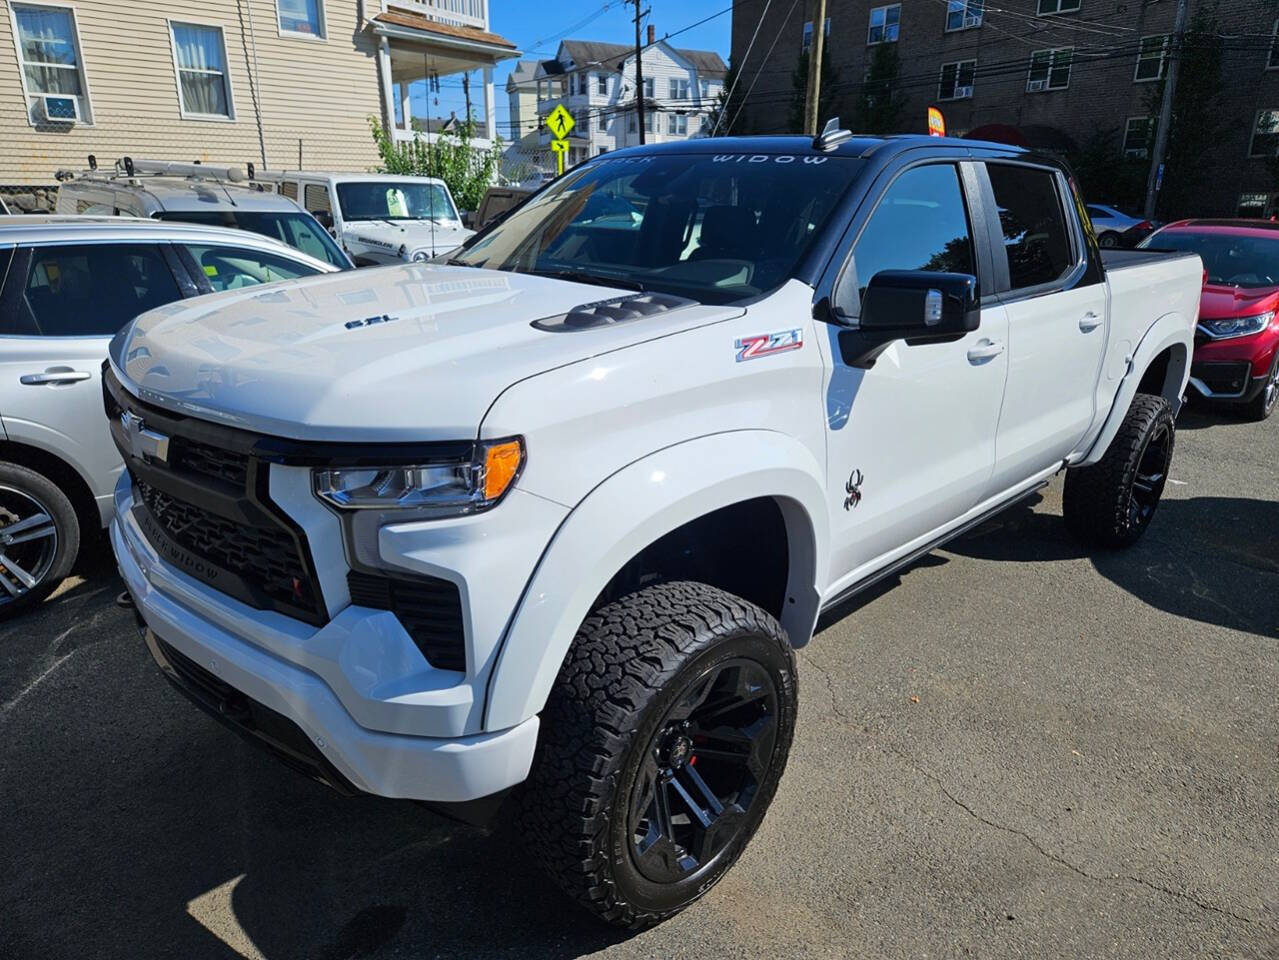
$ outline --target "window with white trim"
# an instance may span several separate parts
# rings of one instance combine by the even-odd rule
[[[597,84],[597,93],[604,96],[608,96],[608,75],[601,73],[596,76]]]
[[[1141,38],[1134,76],[1134,82],[1146,82],[1158,80],[1163,76],[1167,55],[1168,35],[1152,35]]]
[[[1125,156],[1139,158],[1146,158],[1148,154],[1152,124],[1150,116],[1127,117],[1122,147],[1122,151]]]
[[[686,115],[674,113],[667,113],[667,134],[675,136],[687,136],[688,132],[688,119]]]
[[[875,7],[870,10],[868,24],[867,45],[874,45],[882,43],[897,42],[899,34],[901,3],[885,6]]]
[[[801,55],[808,52],[811,46],[812,36],[812,22],[808,21],[804,23],[801,46]],[[824,22],[824,48],[830,35],[831,21],[828,16]]]
[[[655,78],[651,77],[646,77],[644,80],[644,97],[650,99],[654,99],[656,95],[655,92]]]
[[[1029,72],[1026,89],[1028,93],[1045,92],[1051,90],[1066,89],[1069,85],[1070,73],[1073,56],[1073,47],[1034,51],[1031,55]]]
[[[1279,108],[1262,109],[1256,115],[1249,150],[1249,157],[1266,157],[1279,155]]]
[[[227,59],[224,36],[221,27],[170,21],[178,81],[181,109],[184,116],[203,118],[234,118],[234,110],[227,72]]]
[[[1037,9],[1038,15],[1049,15],[1074,12],[1080,11],[1081,5],[1081,0],[1038,0]]]
[[[323,0],[276,0],[278,24],[281,33],[324,39],[326,35]]]
[[[668,79],[668,91],[670,100],[679,101],[688,101],[690,99],[690,81],[686,78],[677,78],[673,77]]]
[[[608,125],[608,117],[602,110],[598,116],[598,130],[601,132],[606,132]]]
[[[941,68],[938,96],[938,100],[954,100],[971,98],[973,94],[976,60],[972,59],[943,64]]]
[[[948,0],[945,31],[950,32],[980,27],[982,23],[984,0]]]
[[[700,97],[703,101],[710,98],[710,81],[707,79],[702,79],[699,81],[700,85]]]
[[[89,118],[88,100],[74,12],[71,8],[36,5],[12,4],[12,11],[18,38],[18,53],[25,91],[29,98],[47,95],[75,97],[81,118]]]

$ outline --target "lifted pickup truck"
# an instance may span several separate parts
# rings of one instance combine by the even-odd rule
[[[738,858],[769,806],[789,754],[798,704],[795,650],[810,641],[819,613],[1065,473],[1065,527],[1100,549],[1131,545],[1150,525],[1167,478],[1200,294],[1202,264],[1193,254],[1119,254],[1103,261],[1069,173],[1054,161],[1001,145],[921,137],[859,138],[841,131],[819,137],[685,141],[611,153],[576,169],[470,241],[449,262],[325,276],[174,305],[144,314],[112,346],[104,400],[129,470],[117,488],[112,543],[156,662],[195,702],[338,790],[427,801],[473,817],[510,792],[530,847],[571,897],[612,923],[640,928],[700,898]]]

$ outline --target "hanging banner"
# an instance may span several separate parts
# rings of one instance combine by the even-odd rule
[[[930,105],[927,112],[928,131],[930,136],[944,137],[946,135],[944,118],[940,109]]]

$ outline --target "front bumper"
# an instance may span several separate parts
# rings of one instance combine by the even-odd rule
[[[1189,384],[1200,397],[1216,401],[1247,403],[1254,399],[1264,387],[1279,346],[1279,328],[1272,324],[1269,328],[1256,334],[1238,338],[1218,340],[1205,339],[1202,333],[1197,334]]]
[[[154,641],[151,651],[171,679],[182,679],[175,663],[188,667],[184,686],[207,686],[222,692],[200,705],[244,714],[250,721],[239,726],[270,731],[266,745],[313,776],[340,788],[384,796],[444,803],[463,803],[496,794],[526,779],[539,731],[537,716],[502,731],[445,738],[417,735],[403,730],[414,725],[413,703],[397,703],[394,696],[377,703],[363,702],[382,729],[372,729],[356,721],[323,674],[342,667],[341,658],[317,664],[317,673],[253,640],[259,632],[268,636],[276,651],[290,647],[314,653],[338,637],[370,629],[384,614],[352,606],[319,629],[278,614],[248,608],[168,565],[144,537],[131,510],[131,497],[120,491],[110,536],[122,577]]]

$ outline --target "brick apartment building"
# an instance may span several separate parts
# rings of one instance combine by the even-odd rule
[[[884,88],[873,83],[896,53],[895,77],[887,85],[901,105],[882,132],[925,132],[928,105],[943,109],[949,133],[1017,142],[1077,158],[1113,151],[1118,173],[1125,173],[1130,196],[1148,168],[1151,106],[1169,60],[1167,38],[1174,26],[1177,0],[1007,0],[996,7],[981,0],[827,0],[824,117],[838,114],[849,127],[865,116],[864,93]],[[1279,4],[1261,0],[1189,0],[1189,21],[1215,10],[1217,45],[1221,52],[1220,87],[1211,106],[1212,134],[1196,151],[1196,162],[1212,173],[1198,177],[1195,189],[1176,194],[1176,210],[1160,209],[1160,216],[1268,216],[1279,211],[1279,21]],[[739,0],[733,11],[731,60],[740,75],[738,99],[749,89],[732,133],[792,133],[791,105],[796,97],[795,70],[811,38],[813,0]],[[1089,194],[1098,202],[1110,201],[1107,176],[1095,176]]]

